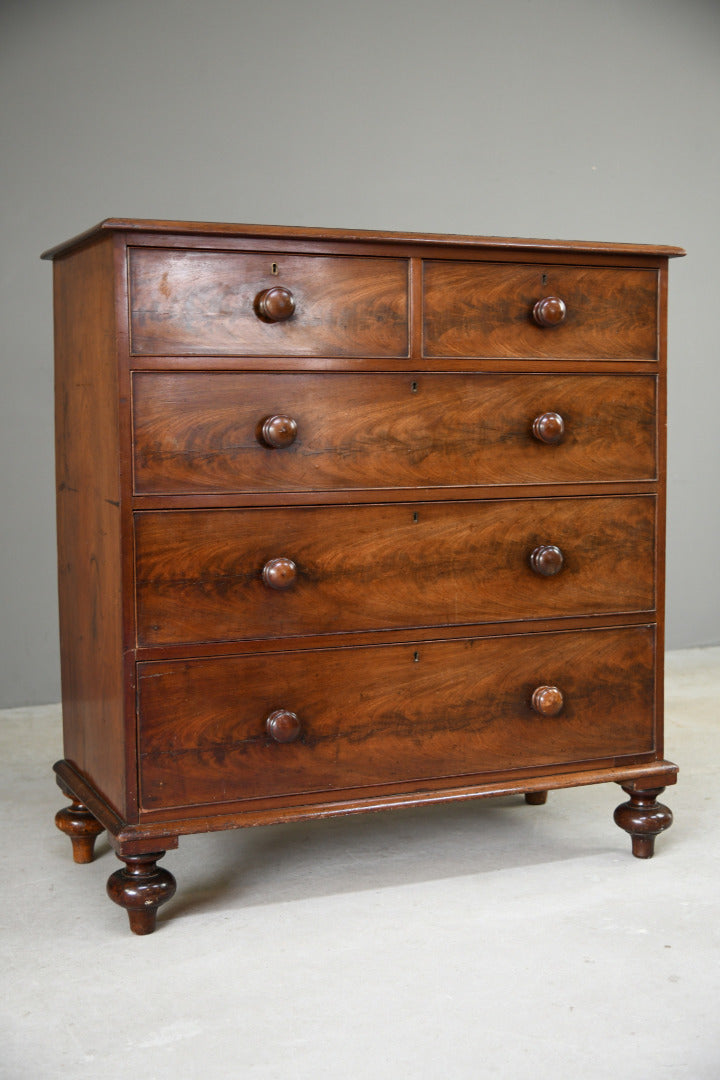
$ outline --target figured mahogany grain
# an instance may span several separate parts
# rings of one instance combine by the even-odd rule
[[[452,624],[610,612],[652,610],[654,603],[653,573],[655,501],[653,496],[397,504],[240,510],[144,512],[136,514],[138,639],[144,645]],[[564,556],[563,570],[552,578],[539,577],[530,566],[530,554],[541,543],[559,544]],[[290,588],[279,591],[262,583],[263,566],[275,556],[293,561],[296,575]]]
[[[656,471],[655,376],[634,375],[383,374],[136,372],[133,377],[134,465],[135,489],[139,494],[349,490],[373,488],[593,482],[653,479]],[[282,449],[267,447],[261,424],[278,414],[292,418],[297,429]],[[534,420],[550,411],[563,417],[563,439],[558,445],[544,445],[533,433]]]
[[[129,254],[132,351],[136,354],[214,354],[402,357],[408,354],[408,265],[405,259],[354,258],[291,255],[283,252],[269,254],[219,253],[158,250],[135,248]],[[291,290],[295,306],[292,317],[278,323],[259,319],[255,309],[256,296],[275,285]]]
[[[429,260],[424,263],[424,355],[431,357],[459,356],[572,359],[657,360],[658,283],[656,270],[599,267]],[[560,326],[539,327],[532,316],[535,304],[550,293],[564,301],[567,311]]]
[[[647,752],[653,748],[653,628],[646,627],[374,647],[356,651],[347,649],[139,664],[139,718],[142,803],[146,808],[229,801],[259,796],[477,773],[495,770]],[[265,730],[267,714],[280,707],[298,714],[303,731],[295,742],[278,745]],[[560,716],[540,717],[532,710],[532,692],[542,682],[562,687],[564,707]]]
[[[85,859],[100,824],[127,868],[111,877],[110,894],[127,909],[135,932],[151,932],[157,906],[174,891],[174,880],[153,862],[185,833],[513,793],[538,803],[550,789],[617,780],[632,797],[617,815],[643,857],[672,816],[654,798],[678,771],[664,759],[662,726],[667,260],[681,249],[654,246],[110,219],[45,255],[56,260],[58,516],[65,753],[55,772],[76,807],[58,817]],[[563,554],[552,577],[532,572],[530,554],[555,545]]]

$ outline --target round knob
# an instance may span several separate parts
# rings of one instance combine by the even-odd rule
[[[564,557],[560,548],[554,545],[540,545],[531,552],[529,559],[530,565],[533,571],[540,576],[547,577],[553,576],[557,574],[562,570],[564,563]]]
[[[564,704],[564,699],[561,690],[555,686],[542,685],[536,688],[532,694],[531,703],[533,710],[538,714],[542,716],[550,717],[558,715],[562,711]]]
[[[289,446],[295,441],[297,433],[297,423],[292,417],[285,415],[275,415],[266,419],[261,425],[261,437],[264,444],[271,448],[285,448]]]
[[[295,310],[295,300],[292,293],[287,289],[281,286],[274,286],[260,292],[255,299],[254,306],[257,316],[264,321],[273,323],[287,320],[292,316]]]
[[[286,589],[293,585],[296,579],[297,571],[295,563],[288,558],[280,557],[269,560],[264,566],[262,572],[262,579],[265,585],[276,590]]]
[[[548,445],[555,445],[562,441],[564,434],[564,422],[562,416],[556,412],[545,412],[534,419],[532,427],[532,433],[537,440]]]
[[[275,741],[279,743],[287,743],[295,741],[300,734],[301,726],[298,716],[293,712],[282,709],[276,709],[266,717],[266,732]]]
[[[533,317],[535,321],[539,326],[548,328],[556,326],[563,322],[566,316],[567,310],[566,306],[563,300],[558,297],[552,296],[548,296],[536,302],[533,308]]]

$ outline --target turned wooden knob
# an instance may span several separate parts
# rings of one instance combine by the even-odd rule
[[[540,545],[532,551],[529,558],[530,566],[535,573],[541,576],[547,577],[556,575],[562,570],[564,563],[564,557],[560,548],[554,545]]]
[[[295,441],[297,434],[297,423],[292,417],[285,415],[275,415],[266,419],[261,425],[261,440],[267,447],[281,449],[289,446]]]
[[[532,314],[535,321],[540,327],[550,328],[558,325],[562,323],[566,317],[567,309],[563,300],[558,297],[552,296],[548,296],[543,298],[535,303]]]
[[[270,559],[264,566],[262,572],[262,579],[265,585],[276,590],[287,589],[293,585],[297,576],[297,568],[293,560],[283,557]]]
[[[531,704],[534,711],[541,716],[551,717],[559,714],[563,708],[564,700],[561,690],[555,686],[543,685],[536,688],[533,692],[531,700]]]
[[[563,439],[564,433],[564,422],[562,416],[556,412],[545,412],[534,419],[532,427],[532,433],[537,440],[548,445],[554,445],[559,443]]]
[[[280,743],[287,743],[295,741],[299,736],[301,728],[298,716],[293,712],[282,709],[276,709],[266,718],[266,731],[273,740]]]
[[[255,299],[254,306],[257,316],[264,321],[273,323],[288,320],[295,312],[295,300],[290,290],[281,286],[273,286],[259,293]]]

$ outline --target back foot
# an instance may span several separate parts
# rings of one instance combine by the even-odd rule
[[[94,847],[97,836],[104,831],[104,827],[76,797],[68,793],[72,806],[61,809],[55,816],[55,825],[71,839],[74,863],[85,864],[93,861],[94,853]]]

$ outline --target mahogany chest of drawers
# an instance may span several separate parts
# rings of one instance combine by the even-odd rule
[[[55,293],[58,547],[65,758],[54,769],[71,805],[56,816],[80,863],[92,860],[94,839],[104,828],[124,865],[108,881],[109,895],[128,910],[132,930],[148,934],[176,882],[156,861],[186,833],[516,792],[537,805],[553,789],[614,780],[630,797],[615,813],[639,857],[650,857],[655,838],[673,819],[656,797],[678,772],[663,756],[662,711],[666,265],[678,248],[145,221],[109,220],[53,250]]]

